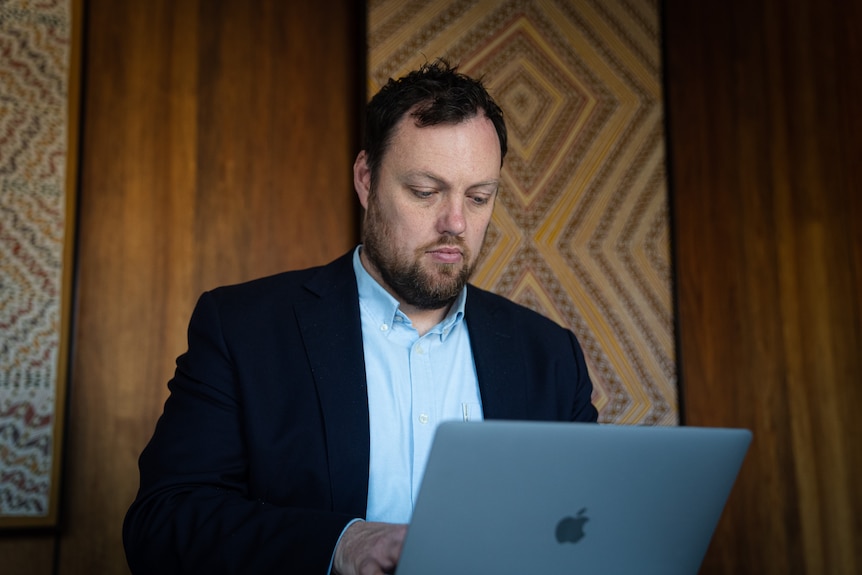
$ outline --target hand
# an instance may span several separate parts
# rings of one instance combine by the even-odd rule
[[[336,575],[381,575],[393,573],[398,561],[408,525],[359,521],[349,526],[343,535],[335,551],[333,568]]]

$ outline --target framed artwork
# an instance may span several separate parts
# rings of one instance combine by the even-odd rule
[[[368,94],[373,94],[388,81],[440,56],[482,81],[504,111],[508,130],[508,149],[501,175],[501,188],[486,238],[483,257],[471,282],[512,299],[573,330],[583,348],[594,386],[593,400],[602,422],[649,425],[675,425],[679,423],[670,236],[665,151],[660,5],[655,2],[604,2],[592,0],[497,0],[404,2],[400,0],[368,0]]]
[[[13,529],[57,526],[69,357],[74,248],[80,45],[81,0],[35,3],[24,0],[13,0],[0,4],[0,528]]]

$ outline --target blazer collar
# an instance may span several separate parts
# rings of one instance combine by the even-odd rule
[[[333,503],[335,509],[347,509],[356,517],[365,517],[368,490],[369,424],[366,377],[356,281],[351,262],[352,252],[321,268],[304,286],[310,296],[294,306],[308,359],[318,391],[327,440]]]
[[[465,317],[470,333],[470,339],[480,390],[484,417],[488,419],[521,419],[527,417],[527,370],[523,360],[523,353],[518,347],[516,334],[509,323],[497,297],[468,284],[466,311]]]
[[[333,504],[336,509],[348,509],[355,517],[364,517],[367,503],[370,441],[366,377],[358,296],[351,251],[321,269],[304,285],[310,296],[294,306],[307,355],[318,390],[329,451]],[[527,393],[527,371],[514,334],[496,297],[468,284],[465,320],[467,321],[485,417],[489,419],[521,419],[526,417]]]

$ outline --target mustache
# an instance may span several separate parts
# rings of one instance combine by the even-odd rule
[[[421,248],[424,251],[442,247],[456,247],[460,248],[462,252],[466,252],[466,241],[461,236],[443,236],[437,240],[426,245]]]

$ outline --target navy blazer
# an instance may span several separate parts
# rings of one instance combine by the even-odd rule
[[[286,273],[203,293],[188,325],[188,351],[179,357],[167,400],[153,436],[140,457],[140,490],[125,519],[123,537],[128,561],[133,573],[325,573],[338,537],[349,520],[365,515],[368,486],[369,428],[365,371],[357,287],[350,252],[326,266]],[[597,413],[591,402],[592,387],[581,349],[572,333],[540,315],[492,293],[468,285],[465,319],[468,326],[485,418],[596,421]]]

